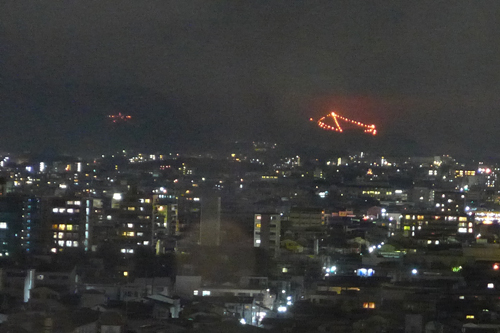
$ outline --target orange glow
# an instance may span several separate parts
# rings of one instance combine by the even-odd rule
[[[132,117],[129,115],[122,114],[120,111],[118,114],[116,114],[108,115],[108,118],[112,120],[113,123],[122,122],[124,122],[131,119]]]
[[[320,118],[317,122],[319,127],[328,130],[339,132],[343,132],[344,130],[340,125],[339,120],[348,123],[364,128],[364,133],[369,133],[373,135],[377,135],[377,130],[375,129],[375,125],[367,125],[361,122],[349,119],[345,117],[341,116],[334,112],[332,112],[327,115]],[[334,118],[333,119],[335,126],[328,125],[324,120],[328,117]],[[313,117],[309,119],[313,122]]]

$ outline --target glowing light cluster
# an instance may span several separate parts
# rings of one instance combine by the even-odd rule
[[[114,123],[120,122],[124,122],[130,120],[132,117],[129,115],[122,114],[120,111],[118,114],[108,115],[108,118]]]
[[[339,120],[363,128],[365,133],[368,133],[376,136],[377,132],[375,125],[368,125],[361,122],[344,117],[334,112],[327,115],[320,118],[317,122],[318,126],[323,129],[338,132],[343,132],[344,130],[340,125]],[[335,124],[334,126],[326,123],[326,119],[329,117],[332,118]],[[314,121],[314,118],[310,118],[311,121]]]

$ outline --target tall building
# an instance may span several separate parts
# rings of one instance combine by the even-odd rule
[[[79,198],[59,197],[45,198],[42,203],[43,207],[42,218],[45,225],[49,226],[52,234],[50,245],[50,252],[55,253],[69,250],[84,249],[85,230],[84,215],[85,213],[84,202]]]
[[[152,196],[143,194],[131,190],[129,193],[123,195],[118,193],[114,193],[112,206],[114,210],[111,218],[114,222],[117,229],[118,235],[116,243],[120,248],[120,252],[126,255],[133,254],[138,247],[154,247],[154,231],[152,219]]]
[[[220,231],[221,199],[219,196],[213,195],[206,195],[201,198],[200,234],[200,245],[205,246],[220,246]]]
[[[40,208],[40,202],[38,198],[29,196],[24,196],[8,195],[0,197],[0,256],[8,256],[13,254],[22,252],[41,253],[43,246],[43,235],[44,231],[41,225]]]
[[[270,255],[273,257],[279,257],[280,246],[281,218],[280,214],[274,214],[265,213],[261,214],[254,214],[254,247],[259,247],[268,250]]]
[[[153,206],[152,210],[153,214],[154,240],[157,254],[164,253],[167,251],[176,249],[177,244],[177,238],[180,234],[180,228],[178,214],[178,204],[171,198],[169,198],[165,195],[153,195]]]

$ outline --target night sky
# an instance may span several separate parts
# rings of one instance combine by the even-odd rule
[[[333,1],[254,0],[250,1],[164,0],[152,1],[0,0],[0,150],[18,149],[75,151],[105,149],[117,144],[160,149],[235,140],[266,140],[316,143],[307,118],[320,116],[334,110],[350,118],[377,125],[383,143],[388,146],[410,142],[423,153],[497,154],[500,140],[500,1],[423,1],[354,1]],[[127,128],[112,128],[105,118],[108,113],[131,113],[135,122]]]

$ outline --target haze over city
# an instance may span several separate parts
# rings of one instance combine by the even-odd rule
[[[3,134],[0,147],[33,150],[49,147],[63,152],[105,149],[106,115],[120,112],[133,114],[138,126],[130,134],[140,146],[168,147],[172,142],[181,147],[226,140],[257,140],[263,138],[280,142],[317,143],[307,132],[307,120],[335,110],[349,118],[377,124],[381,136],[388,137],[384,144],[398,146],[402,140],[412,142],[423,152],[496,155],[498,99],[498,23],[496,19],[500,6],[497,1],[416,2],[388,1],[377,3],[366,1],[271,1],[234,2],[230,1],[150,1],[62,2],[49,0],[23,2],[3,1],[0,8],[0,60],[0,127]],[[119,145],[119,137],[112,140]]]
[[[292,0],[26,0],[1,0],[0,5],[0,333],[312,333],[500,333],[500,135],[498,118],[500,101],[500,1]]]

